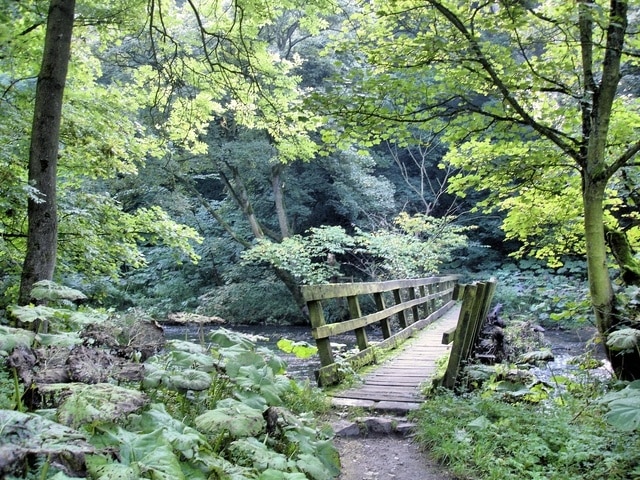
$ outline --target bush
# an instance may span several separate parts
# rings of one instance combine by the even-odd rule
[[[292,296],[283,283],[275,279],[266,278],[247,282],[231,283],[211,290],[199,298],[200,303],[197,309],[197,313],[205,315],[222,317],[231,324],[266,324],[293,324],[300,323],[303,319],[302,313],[297,307]]]

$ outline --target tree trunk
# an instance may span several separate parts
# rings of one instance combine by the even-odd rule
[[[616,314],[614,296],[612,285],[607,264],[607,246],[605,237],[603,202],[606,182],[592,182],[588,178],[584,180],[583,195],[585,218],[585,238],[587,257],[589,282],[591,301],[594,311],[598,330],[605,343],[609,334],[616,329],[625,319]],[[640,356],[637,351],[626,353],[610,350],[605,344],[605,351],[615,373],[620,379],[627,380],[640,379]]]
[[[620,66],[626,31],[628,2],[615,0],[610,3],[609,20],[601,77],[598,79],[593,70],[593,11],[594,1],[590,0],[579,5],[582,58],[586,97],[594,103],[583,102],[583,138],[585,149],[584,161],[581,165],[583,188],[583,199],[585,226],[585,239],[591,301],[594,310],[597,326],[604,342],[607,355],[617,376],[622,379],[629,380],[640,378],[640,356],[637,351],[627,354],[610,350],[606,345],[607,336],[626,320],[616,312],[615,298],[607,262],[607,245],[605,236],[604,203],[607,182],[624,163],[620,161],[607,164],[606,159],[612,110],[621,77]]]
[[[606,237],[608,245],[617,263],[621,273],[621,278],[625,285],[629,286],[632,285],[640,286],[640,261],[635,257],[635,253],[632,248],[626,235],[622,230],[606,229]]]
[[[35,189],[28,199],[28,227],[27,248],[22,273],[18,304],[29,304],[31,291],[34,283],[41,280],[52,280],[55,267],[57,250],[56,172],[63,96],[70,56],[71,40],[74,18],[75,0],[51,0],[49,8],[46,33],[41,67],[37,82],[29,159],[28,181],[31,188]]]
[[[282,187],[281,173],[283,168],[282,164],[279,163],[271,168],[271,172],[272,192],[273,190],[275,207],[279,224],[280,232],[283,239],[290,236],[290,231],[286,212]]]

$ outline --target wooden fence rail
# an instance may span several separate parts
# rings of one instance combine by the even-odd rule
[[[356,369],[376,361],[376,356],[379,352],[396,347],[418,330],[439,318],[454,304],[454,293],[458,280],[458,275],[379,282],[331,284],[303,286],[302,292],[308,307],[313,336],[316,342],[321,363],[321,367],[317,374],[318,384],[324,386],[340,381],[339,366],[335,361],[331,345],[331,336],[354,331],[359,352],[344,360]],[[326,324],[322,302],[327,300],[346,298],[350,318],[344,322]],[[380,325],[384,340],[374,345],[370,345],[366,333],[366,327],[376,323]],[[373,313],[362,315],[359,298],[366,295],[372,295],[377,310]],[[398,331],[394,333],[392,319],[397,317]],[[393,304],[387,308],[385,299],[393,299]]]

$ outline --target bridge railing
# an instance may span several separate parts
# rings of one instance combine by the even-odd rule
[[[493,278],[486,282],[478,282],[471,284],[458,286],[457,298],[461,299],[462,303],[458,321],[456,327],[444,333],[442,339],[443,345],[452,344],[446,371],[438,383],[445,387],[450,389],[454,388],[458,379],[462,366],[470,360],[484,322],[488,314],[492,299],[496,290],[497,280]]]
[[[359,352],[343,360],[356,369],[375,362],[378,354],[383,351],[397,346],[417,331],[439,318],[455,304],[458,275],[378,282],[354,283],[343,283],[302,286],[302,292],[308,308],[313,334],[322,366],[317,373],[318,384],[322,386],[337,383],[340,379],[340,363],[336,363],[331,346],[331,337],[348,332],[354,332]],[[325,321],[323,302],[334,299],[346,299],[349,315],[349,320],[329,324]],[[366,327],[376,323],[380,326],[384,340],[374,345],[370,345],[367,336]],[[362,316],[360,300],[365,295],[373,296],[376,312]],[[393,331],[395,322],[391,322],[394,316],[397,320],[397,332]],[[386,307],[386,299],[393,299],[393,305]]]

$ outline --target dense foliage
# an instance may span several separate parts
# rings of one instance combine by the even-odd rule
[[[67,353],[102,328],[117,334],[111,348],[147,365],[141,388],[110,376],[101,388],[48,387],[58,410],[37,416],[25,410],[17,378],[0,369],[2,422],[9,426],[28,473],[47,477],[49,467],[74,474],[68,455],[91,455],[82,474],[133,477],[329,478],[337,473],[328,436],[288,402],[309,396],[309,389],[283,377],[279,361],[227,333],[220,333],[211,347],[175,342],[148,359],[127,350],[135,340],[113,317],[146,314],[162,320],[171,312],[196,312],[238,323],[306,322],[300,284],[423,276],[442,271],[499,277],[499,299],[515,324],[596,324],[618,377],[640,378],[640,322],[639,197],[640,107],[638,86],[640,14],[637,4],[622,0],[469,2],[460,0],[283,0],[186,1],[0,0],[0,320],[2,352],[56,347]],[[449,447],[481,461],[489,444],[504,457],[517,450],[502,425],[539,418],[542,431],[497,470],[478,464],[470,468],[487,475],[558,476],[562,465],[573,475],[618,475],[637,460],[610,431],[597,440],[593,433],[604,426],[591,402],[599,392],[582,391],[583,409],[571,400],[574,391],[536,406],[487,402],[488,391],[464,400],[444,397],[445,412],[431,402],[424,410],[426,424],[458,416]],[[605,402],[613,427],[624,414],[636,419],[636,384],[632,383]],[[270,410],[282,421],[275,426],[262,416]],[[43,440],[44,450],[30,451],[32,438]],[[558,438],[574,449],[555,451]],[[636,433],[630,433],[626,445],[637,445]],[[242,415],[237,425],[229,420],[233,411]],[[54,27],[64,28],[55,42]],[[575,426],[577,440],[567,436]]]
[[[552,401],[532,402],[523,401],[528,389],[520,385],[520,394],[502,400],[499,396],[510,393],[505,385],[498,386],[498,393],[490,391],[496,384],[488,385],[483,394],[455,396],[444,392],[427,401],[417,415],[419,423],[419,440],[427,446],[436,458],[448,465],[452,472],[462,478],[491,479],[552,479],[556,480],[609,479],[634,479],[640,474],[640,459],[638,452],[640,437],[637,432],[613,429],[603,420],[603,407],[598,401],[598,390],[592,386],[594,379],[571,380],[559,377],[554,380],[562,385],[563,393]],[[533,389],[527,392],[534,398],[536,393]]]
[[[161,352],[148,332],[155,327],[146,319],[133,315],[118,317],[102,312],[52,307],[32,307],[14,307],[13,312],[22,322],[47,321],[52,333],[35,335],[33,331],[2,327],[1,355],[9,358],[10,370],[3,366],[0,387],[2,397],[0,449],[3,453],[0,472],[4,478],[151,478],[194,479],[219,478],[277,480],[329,479],[338,475],[339,459],[331,441],[332,432],[318,423],[316,415],[325,411],[328,405],[321,393],[308,384],[286,377],[286,364],[269,350],[257,347],[248,337],[222,329],[216,331],[201,344],[175,340],[164,343]],[[37,297],[56,297],[58,305],[78,295],[77,291],[45,283]],[[52,384],[56,369],[55,357],[62,354],[60,347],[68,353],[66,368],[72,377]],[[90,349],[91,362],[79,368],[74,363],[78,356],[86,355]],[[20,360],[30,355],[41,360],[26,370]],[[18,373],[32,381],[30,385],[18,384]],[[67,327],[85,325],[78,332]],[[130,373],[136,371],[143,374],[134,379]]]
[[[611,261],[616,261],[626,285],[640,283],[640,266],[633,249],[638,237],[637,212],[621,206],[627,201],[636,202],[628,187],[636,185],[639,119],[636,85],[638,50],[637,6],[625,1],[603,2],[593,0],[571,4],[558,2],[479,2],[401,0],[393,2],[356,2],[349,20],[332,46],[340,60],[340,74],[348,80],[326,83],[326,94],[317,100],[328,114],[341,118],[340,129],[326,130],[324,138],[339,144],[356,136],[366,143],[385,141],[409,142],[417,130],[442,132],[441,139],[449,148],[443,161],[462,170],[451,181],[452,189],[463,194],[469,190],[486,190],[488,197],[476,207],[507,212],[503,226],[508,236],[523,242],[518,252],[548,259],[557,266],[559,254],[584,254],[588,265],[590,298],[600,333],[604,338],[617,329],[631,328],[624,312],[618,312],[610,269]],[[640,378],[640,356],[633,353],[609,356],[617,373],[629,379]]]

